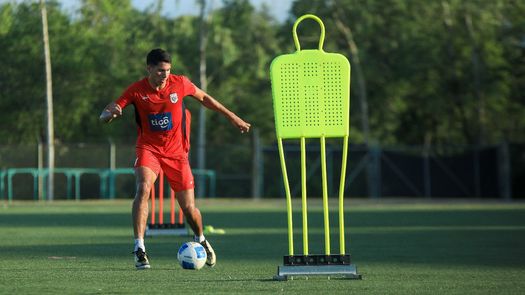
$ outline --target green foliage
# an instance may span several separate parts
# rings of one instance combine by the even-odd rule
[[[280,24],[265,11],[256,10],[248,0],[226,0],[221,8],[210,12],[207,54],[208,92],[261,131],[263,143],[269,144],[275,140],[268,67],[275,56],[295,51],[291,31],[294,20],[304,13],[313,13],[322,18],[327,29],[324,50],[346,54],[353,66],[359,57],[365,83],[372,141],[388,144],[495,143],[502,140],[525,142],[525,132],[525,4],[520,1],[476,1],[340,0],[336,1],[298,0],[293,3],[290,19]],[[62,141],[104,141],[110,136],[117,140],[131,142],[136,137],[132,108],[125,111],[125,118],[109,126],[101,126],[97,120],[100,110],[109,102],[117,98],[126,86],[144,76],[145,56],[151,48],[164,47],[173,54],[173,72],[187,75],[198,85],[199,47],[199,17],[190,15],[170,18],[164,16],[161,0],[148,10],[140,11],[133,8],[130,0],[119,1],[83,0],[75,16],[66,15],[57,2],[47,1],[52,65],[55,115],[55,136]],[[1,116],[0,143],[22,143],[33,142],[44,134],[45,90],[41,19],[39,4],[30,2],[0,4],[0,102]],[[238,140],[238,133],[221,115],[206,111],[208,144],[223,144]],[[351,141],[359,143],[364,139],[358,74],[354,67],[352,73]],[[298,30],[302,48],[316,48],[319,34],[317,23],[303,22]],[[358,51],[352,52],[347,34],[336,23],[337,19],[351,32]],[[194,115],[193,128],[195,138],[198,121],[198,103],[187,103]]]
[[[232,110],[251,123],[255,128],[259,128],[265,141],[270,142],[274,140],[273,111],[271,101],[271,88],[269,82],[269,66],[272,60],[279,52],[276,40],[276,31],[277,25],[267,16],[261,13],[257,13],[247,0],[240,1],[225,1],[225,6],[213,14],[209,34],[208,53],[209,92],[216,97]],[[216,114],[210,114],[211,116],[208,127],[209,140],[214,143],[221,144],[232,142],[233,138],[238,136],[238,131],[225,124],[224,118]]]
[[[358,47],[367,85],[370,122],[373,138],[382,143],[422,144],[427,143],[493,143],[503,140],[524,141],[522,122],[524,105],[523,93],[512,92],[513,87],[523,88],[523,83],[513,80],[520,77],[523,82],[524,30],[522,15],[525,11],[524,5],[515,1],[434,1],[376,0],[360,1],[349,0],[345,1],[295,1],[292,11],[296,17],[307,12],[317,14],[324,19],[328,30],[326,48],[341,52],[354,59],[332,20],[338,15],[352,31]],[[352,127],[356,128],[362,115],[356,107],[360,102],[355,100],[358,85],[354,81],[352,85],[353,111]]]
[[[1,8],[2,14],[1,29],[0,46],[2,53],[0,57],[0,63],[2,70],[0,74],[0,107],[2,111],[0,118],[0,123],[3,127],[0,131],[0,138],[12,142],[26,141],[31,139],[34,141],[42,129],[45,88],[44,68],[41,23],[39,7],[35,4],[25,4],[17,6],[6,4]],[[51,7],[50,12],[54,11]]]

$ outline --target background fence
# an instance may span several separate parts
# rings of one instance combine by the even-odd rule
[[[363,146],[350,145],[345,186],[346,196],[378,198],[382,197],[469,198],[502,198],[507,200],[525,198],[525,161],[525,146],[503,143],[496,146],[399,147]],[[56,162],[57,172],[55,182],[55,199],[63,199],[77,197],[83,199],[112,197],[129,198],[134,195],[135,185],[133,173],[116,173],[125,170],[130,172],[135,159],[134,144],[118,144],[109,142],[99,144],[65,143],[56,145]],[[205,173],[196,173],[196,185],[207,185],[203,198],[212,196],[246,198],[276,198],[284,196],[277,145],[263,146],[254,144],[245,146],[233,145],[207,146],[207,167],[216,177],[216,188],[211,193],[209,181]],[[32,199],[35,195],[42,196],[44,182],[36,182],[32,173],[13,173],[13,168],[41,168],[45,173],[44,164],[45,146],[34,143],[34,145],[0,145],[0,195],[5,200],[9,191],[8,172],[11,172],[11,194],[15,200]],[[318,197],[322,196],[319,143],[310,139],[307,143],[307,158],[308,196]],[[327,146],[328,188],[329,196],[336,196],[339,184],[342,142],[333,139]],[[300,151],[298,143],[290,142],[284,145],[292,195],[300,197]],[[114,181],[105,184],[104,173],[114,177]],[[89,171],[77,176],[78,171]],[[194,155],[190,154],[193,163]]]

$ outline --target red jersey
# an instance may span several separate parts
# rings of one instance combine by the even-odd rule
[[[131,104],[134,105],[138,131],[137,148],[143,148],[165,157],[176,158],[183,158],[187,157],[189,146],[189,112],[185,111],[186,120],[183,123],[183,97],[194,94],[196,90],[195,85],[185,76],[174,75],[170,74],[166,82],[165,87],[160,90],[155,90],[149,83],[147,78],[138,81],[129,86],[116,102],[122,109]]]

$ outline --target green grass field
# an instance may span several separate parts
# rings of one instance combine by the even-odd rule
[[[193,271],[180,269],[176,259],[177,248],[189,237],[154,237],[146,240],[152,266],[150,270],[136,271],[133,264],[130,213],[130,200],[40,203],[26,202],[4,203],[0,210],[0,294],[180,294],[184,292],[213,294],[252,293],[354,294],[525,294],[525,203],[427,202],[406,200],[394,202],[347,201],[346,222],[347,248],[364,279],[360,280],[328,279],[324,277],[291,280],[283,282],[271,280],[283,256],[287,254],[286,217],[284,200],[259,201],[233,200],[199,200],[198,204],[204,216],[204,223],[227,230],[225,235],[208,235],[218,255],[217,267]],[[309,202],[310,240],[310,253],[323,253],[322,209],[318,201]],[[338,249],[337,216],[333,211],[331,227],[333,253]],[[298,212],[295,219],[296,237],[296,252],[301,252],[300,217]]]

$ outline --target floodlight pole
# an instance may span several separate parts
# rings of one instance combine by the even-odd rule
[[[207,39],[206,8],[207,0],[199,0],[198,2],[200,6],[200,43],[199,47],[200,57],[199,75],[200,79],[200,88],[205,92],[207,92],[207,70],[206,57]],[[197,155],[197,165],[198,169],[202,170],[206,169],[206,115],[205,108],[202,104],[199,109],[199,127],[198,132]],[[204,194],[202,182],[204,181],[204,176],[199,176],[198,185],[196,189],[196,193],[197,197],[202,197]]]
[[[48,178],[47,191],[47,200],[52,201],[54,197],[54,174],[55,158],[54,135],[53,110],[52,81],[51,63],[49,43],[48,28],[46,4],[44,0],[40,0],[40,4],[42,19],[43,38],[45,61],[46,83],[46,112],[47,134],[47,144],[48,148],[47,153]]]

